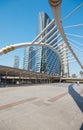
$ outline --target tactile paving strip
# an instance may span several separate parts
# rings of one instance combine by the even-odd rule
[[[30,98],[24,99],[19,101],[7,104],[0,106],[0,110],[1,110],[13,107],[24,103],[32,101],[38,98],[36,97],[32,97]]]
[[[59,95],[58,95],[55,97],[49,99],[48,101],[53,102],[54,102],[60,99],[68,94],[68,92],[64,93],[63,93]]]

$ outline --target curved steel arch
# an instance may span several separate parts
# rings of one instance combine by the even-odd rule
[[[0,55],[2,55],[7,53],[16,49],[30,46],[42,46],[50,48],[54,53],[58,55],[60,60],[61,60],[61,58],[57,50],[52,47],[51,45],[44,43],[37,44],[39,43],[37,42],[36,41],[34,45],[33,44],[32,42],[25,42],[27,43],[22,43],[14,44],[9,46],[5,46],[7,47],[1,49],[0,51]]]
[[[0,55],[6,54],[7,53],[11,51],[15,51],[13,50],[17,49],[30,46],[39,46],[47,47],[52,50],[56,55],[57,53],[57,55],[59,58],[61,66],[61,71],[62,69],[62,62],[61,57],[57,50],[55,49],[50,45],[42,42],[43,43],[38,44],[38,42],[34,42],[36,43],[33,45],[33,43],[31,42],[27,42],[25,43],[20,43],[11,45],[1,49],[0,51]]]
[[[61,35],[61,36],[63,39],[68,48],[71,52],[74,57],[82,69],[83,69],[83,66],[75,53],[69,43],[64,32],[62,25],[60,14],[60,10],[61,0],[49,0],[49,2],[51,6],[53,13],[56,24],[59,31]],[[83,6],[83,3],[82,5],[79,7]]]

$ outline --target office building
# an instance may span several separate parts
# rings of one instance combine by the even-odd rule
[[[28,66],[29,56],[29,47],[25,47],[27,48],[24,48],[24,53],[23,64],[23,68],[24,70],[28,70]]]
[[[32,71],[35,72],[35,54],[36,50],[34,46],[30,47],[29,48],[29,53],[28,66],[28,71]]]
[[[61,62],[57,54],[56,54],[50,49],[45,47],[37,46],[33,46],[31,47],[26,47],[24,51],[23,67],[23,69],[30,71],[45,73],[56,75],[60,75],[61,74],[61,70],[62,70],[62,74],[68,74],[69,70],[68,66],[67,51],[66,53],[63,49],[63,55],[62,53],[64,60],[65,61],[66,61],[64,65],[63,64],[61,69]],[[44,28],[49,24],[51,20],[47,14],[43,12],[40,12],[38,16],[38,34],[41,33]],[[49,40],[48,41],[49,37],[52,36],[57,30],[57,29],[55,30],[50,34],[51,35],[45,38],[42,42],[45,43],[49,44],[54,38],[55,37],[57,37],[57,34]],[[55,26],[55,24],[53,25],[43,33],[43,34],[37,42],[41,40],[47,33],[48,32]],[[52,42],[51,45],[55,44],[58,41],[56,40]],[[58,47],[55,49],[60,49],[61,52],[62,50],[62,49],[64,45],[63,46],[58,48]]]
[[[32,46],[31,47],[27,47],[24,49],[24,53],[23,64],[23,68],[24,70],[33,71],[35,72],[35,64],[36,56],[35,58],[36,47]]]
[[[19,56],[15,56],[14,59],[14,68],[19,68]]]
[[[37,64],[39,65],[38,68],[37,72],[47,73],[50,74],[55,74],[53,75],[58,74],[60,74],[61,68],[60,60],[59,59],[57,55],[58,54],[56,54],[51,50],[49,48],[41,47],[37,47],[40,48],[40,53],[39,51],[40,57],[41,58],[37,60],[36,63]],[[42,30],[49,24],[51,20],[47,14],[43,12],[41,12],[39,13],[38,22],[38,34],[41,33]],[[46,30],[42,36],[41,36],[39,40],[43,38],[47,33],[48,32],[56,25],[51,26],[48,30]],[[45,43],[47,40],[56,30],[51,34],[49,34],[51,35],[47,37],[41,42]],[[56,42],[58,41],[56,40],[52,42],[52,45]],[[47,45],[49,42],[51,41],[47,42]]]

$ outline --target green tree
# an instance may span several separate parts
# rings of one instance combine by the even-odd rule
[[[82,79],[83,77],[83,71],[80,71],[80,75]]]

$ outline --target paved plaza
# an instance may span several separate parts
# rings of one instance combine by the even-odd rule
[[[47,84],[35,85],[31,85],[15,87],[8,87],[0,88],[0,130],[83,130],[83,85],[81,84],[78,86],[77,84],[71,85],[73,84],[63,83],[55,83],[51,84]]]

